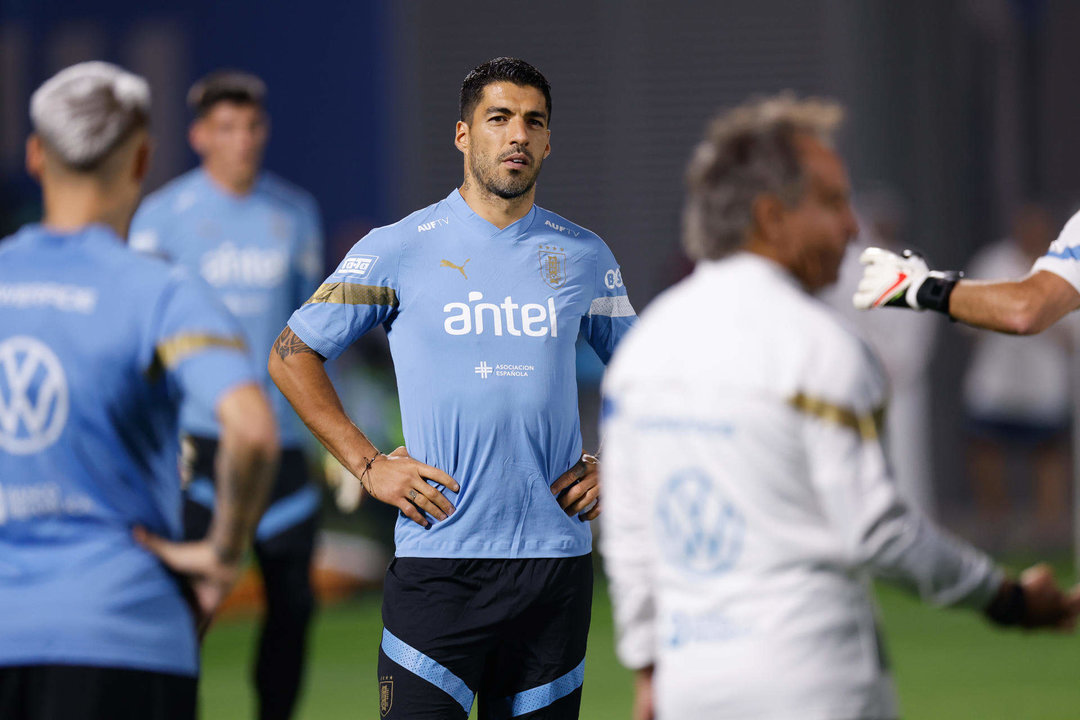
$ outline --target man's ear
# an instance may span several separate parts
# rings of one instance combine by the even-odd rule
[[[188,138],[189,144],[195,153],[201,157],[204,155],[206,142],[205,139],[205,125],[200,120],[196,120],[189,126],[188,133]]]
[[[31,177],[40,182],[45,162],[44,151],[40,137],[36,133],[31,135],[27,138],[26,145],[25,167],[27,172]]]
[[[456,124],[455,139],[454,144],[461,152],[465,153],[469,145],[470,135],[470,128],[468,124],[463,121],[459,120]]]
[[[774,193],[761,193],[755,199],[752,206],[752,220],[757,235],[765,242],[771,245],[776,245],[782,236],[782,228],[785,208],[782,202]]]
[[[153,150],[153,144],[149,137],[145,137],[136,149],[134,164],[134,172],[135,180],[141,184],[145,179],[149,171],[151,158]]]

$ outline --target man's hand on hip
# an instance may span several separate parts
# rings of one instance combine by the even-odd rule
[[[377,455],[360,477],[366,491],[376,499],[399,508],[409,519],[424,527],[430,526],[424,512],[438,520],[444,520],[456,510],[444,495],[426,481],[430,480],[456,493],[460,491],[458,483],[443,471],[411,458],[405,447],[399,447],[389,455]]]
[[[577,463],[559,477],[551,486],[552,493],[557,496],[560,505],[568,515],[578,515],[581,521],[594,520],[601,512],[599,499],[600,495],[599,461],[593,455],[583,454]]]
[[[239,577],[239,567],[242,557],[227,557],[210,539],[188,542],[172,541],[149,532],[145,528],[137,527],[132,530],[136,541],[159,558],[164,565],[183,578],[191,592],[187,598],[195,615],[197,631],[200,639],[205,635],[218,609]]]

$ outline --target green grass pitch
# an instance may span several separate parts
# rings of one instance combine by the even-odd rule
[[[908,720],[1073,720],[1080,717],[1080,638],[1068,636],[1039,636],[995,630],[971,612],[934,610],[896,590],[882,586],[878,591],[886,640],[899,689],[903,717]],[[308,680],[298,716],[299,720],[378,719],[376,657],[381,630],[379,593],[368,593],[360,598],[322,611],[313,630]],[[253,651],[254,627],[250,620],[233,619],[219,622],[206,641],[201,696],[202,720],[239,720],[252,717],[248,661]],[[602,583],[598,583],[586,670],[582,720],[620,720],[630,718],[631,675],[615,661],[610,603]]]

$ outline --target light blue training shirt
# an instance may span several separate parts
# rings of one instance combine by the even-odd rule
[[[201,275],[216,291],[239,322],[253,356],[258,362],[260,377],[278,418],[281,442],[284,447],[300,447],[307,433],[292,409],[268,376],[265,360],[293,310],[312,294],[323,274],[323,240],[318,209],[312,196],[270,173],[261,172],[250,194],[236,197],[217,185],[201,167],[187,172],[145,198],[134,217],[130,234],[132,248],[160,255]],[[216,438],[220,432],[213,410],[196,398],[182,406],[181,429],[188,434]]]
[[[135,669],[194,676],[198,669],[198,648],[192,616],[177,582],[156,557],[132,540],[132,526],[139,525],[170,539],[181,537],[181,498],[178,471],[178,415],[180,402],[194,400],[213,408],[234,387],[257,380],[235,321],[201,280],[156,258],[135,253],[104,225],[91,225],[74,232],[57,232],[31,225],[0,241],[0,665],[64,664]]]
[[[441,490],[456,507],[455,514],[424,529],[399,513],[395,536],[398,557],[483,558],[573,557],[591,551],[590,524],[565,514],[549,486],[577,461],[582,451],[575,370],[575,342],[581,334],[605,363],[636,317],[623,284],[620,269],[607,245],[595,234],[535,205],[524,217],[502,230],[475,214],[455,188],[447,198],[386,227],[375,229],[356,244],[311,299],[293,314],[288,325],[310,347],[331,360],[377,324],[385,325],[396,371],[406,446],[414,458],[443,470],[460,484],[460,493]]]

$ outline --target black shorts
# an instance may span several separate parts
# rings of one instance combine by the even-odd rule
[[[192,720],[196,717],[197,679],[192,677],[129,669],[58,665],[0,667],[0,718],[6,720]]]
[[[277,475],[264,513],[256,530],[255,544],[257,549],[278,556],[291,554],[305,557],[311,554],[318,523],[318,510],[321,500],[320,491],[310,480],[305,455],[298,448],[284,448],[281,453]],[[214,477],[218,440],[199,436],[186,436],[185,441],[193,451],[189,453],[185,449],[185,472],[192,478],[184,492],[184,535],[186,540],[201,540],[206,536],[212,519],[215,488]]]
[[[535,720],[572,720],[578,717],[591,610],[593,575],[591,555],[569,558],[533,559],[448,559],[394,558],[388,569],[384,590],[383,613],[384,630],[379,656],[380,717],[401,720],[467,718],[475,696],[479,696],[478,718],[488,720],[514,717]]]

